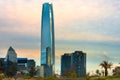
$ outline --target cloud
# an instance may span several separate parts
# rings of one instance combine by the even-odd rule
[[[1,14],[0,15],[0,20],[2,24],[0,26],[0,30],[6,32],[8,32],[21,33],[21,34],[26,33],[31,35],[35,34],[33,35],[39,34],[38,28],[39,30],[40,28],[40,15],[41,11],[40,10],[40,6],[37,5],[37,6],[33,3],[35,2],[31,3],[29,3],[29,4],[25,2],[21,1],[16,1],[12,0],[14,1],[12,2],[8,0],[9,1],[4,2],[1,6],[2,6],[0,9]],[[30,5],[32,4],[32,6]]]
[[[60,35],[59,36],[55,38],[62,38],[65,36],[61,35],[61,30],[67,29],[69,30],[68,34],[67,31],[63,33],[67,36],[68,39],[74,39],[76,38],[86,40],[112,40],[113,37],[105,36],[100,34],[96,34],[98,30],[97,31],[98,26],[95,25],[96,28],[93,30],[96,30],[96,33],[92,33],[84,30],[84,29],[85,28],[91,30],[92,29],[94,25],[91,26],[90,25],[89,22],[90,21],[98,20],[99,19],[101,20],[105,18],[106,17],[110,17],[117,12],[111,3],[112,2],[108,2],[104,3],[104,1],[96,1],[90,0],[91,1],[86,0],[86,1],[81,0],[78,4],[78,0],[72,1],[63,1],[57,0],[59,1],[53,1],[55,19],[55,23],[56,35]],[[24,33],[26,33],[26,35],[32,35],[36,36],[36,35],[40,34],[40,23],[41,17],[40,19],[42,4],[44,2],[46,1],[40,1],[26,0],[16,1],[10,2],[9,0],[5,2],[4,1],[5,6],[4,8],[3,5],[1,5],[2,7],[0,12],[2,12],[0,16],[2,18],[0,18],[2,22],[0,29],[1,31],[13,33],[19,33],[25,35]],[[81,33],[79,32],[75,33],[76,29],[81,31],[82,30],[83,30],[85,31]],[[81,26],[80,22],[81,23],[84,23],[89,25],[85,25]],[[119,40],[119,38],[115,38],[115,40]],[[71,3],[73,3],[72,5],[68,5]],[[89,35],[89,33],[91,35],[91,39]],[[89,26],[91,27],[91,29],[89,27]],[[30,2],[25,2],[28,1]],[[39,2],[40,2],[42,3],[38,3]],[[98,21],[97,23],[99,24]],[[32,7],[31,5],[32,3]],[[106,24],[105,22],[104,24]],[[103,26],[102,24],[101,26]],[[108,24],[107,26],[109,26]],[[74,29],[73,27],[74,25]],[[10,14],[7,14],[8,13]],[[73,26],[70,26],[71,25]],[[76,28],[77,27],[79,28]],[[75,31],[72,31],[73,30]],[[72,36],[69,36],[70,35]]]
[[[120,38],[119,37],[115,37],[104,35],[99,34],[90,32],[71,32],[68,31],[64,32],[60,32],[65,35],[61,35],[61,33],[58,38],[57,36],[58,39],[69,40],[75,40],[88,41],[99,41],[101,42],[104,41],[102,42],[107,41],[111,41],[109,42],[114,41],[120,41]]]
[[[107,52],[105,50],[102,54],[102,58],[107,61],[108,61],[112,58],[110,57],[109,57]]]
[[[90,1],[86,0],[87,1],[83,0],[85,1],[81,0],[82,1],[77,0],[73,1],[75,2],[71,1],[59,1],[59,3],[56,1],[55,5],[54,3],[55,8],[54,6],[56,24],[60,24],[60,26],[62,26],[61,24],[65,24],[72,23],[77,21],[81,22],[79,21],[90,20],[94,20],[103,18],[112,16],[114,14],[117,12],[113,6],[108,2],[104,3],[104,1],[98,1],[88,0]]]
[[[116,56],[118,55],[111,56],[111,53],[109,53],[105,51],[104,51],[101,56],[104,60],[114,62],[119,61],[120,57]],[[114,53],[116,53],[115,50]],[[113,53],[112,52],[112,54],[113,54]]]

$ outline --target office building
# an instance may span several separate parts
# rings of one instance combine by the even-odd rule
[[[86,75],[86,53],[84,53],[81,51],[75,51],[74,53],[66,54],[62,55],[61,58],[61,75],[65,76],[64,75],[66,76],[65,73],[68,72],[66,73],[75,72],[77,77],[85,77]]]
[[[26,58],[17,58],[17,69],[18,71],[22,71],[27,70],[27,63],[28,59]]]
[[[4,65],[6,73],[7,72],[11,66],[12,65],[13,65],[17,63],[17,55],[14,49],[10,46],[7,52],[7,54],[4,60]],[[18,67],[15,65],[15,69]]]
[[[22,71],[28,72],[33,65],[35,68],[35,61],[33,59],[23,58],[17,58],[17,55],[14,49],[10,46],[7,52],[6,58],[0,58],[0,62],[1,60],[3,64],[4,63],[5,70],[7,71],[7,68],[8,70],[10,66],[15,63],[16,65],[16,67],[17,71],[21,71],[24,72]]]
[[[44,3],[42,7],[42,14],[41,29],[41,67],[43,67],[44,71],[43,70],[44,77],[49,77],[54,75],[55,67],[55,50],[54,35],[54,24],[53,9],[52,4],[46,3]]]
[[[16,63],[17,61],[17,55],[14,49],[10,46],[7,53],[5,60],[5,62],[10,61],[8,62]]]
[[[74,51],[76,52],[72,53],[71,62],[72,67],[74,68],[76,73],[78,77],[82,77],[86,76],[86,54],[81,51]]]
[[[61,75],[65,75],[70,73],[71,65],[71,54],[65,54],[61,56]]]
[[[30,69],[31,67],[35,67],[35,61],[33,59],[29,59],[28,61],[27,59],[27,68]]]

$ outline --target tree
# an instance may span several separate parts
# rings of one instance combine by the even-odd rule
[[[99,77],[101,74],[99,70],[97,68],[96,73]]]
[[[0,80],[4,80],[2,79],[5,78],[5,75],[2,73],[0,73]]]
[[[71,78],[76,78],[77,76],[77,72],[76,74],[75,67],[73,66],[69,69],[65,69],[64,71],[64,75],[63,73],[64,77]]]
[[[29,73],[32,78],[36,73],[35,67],[33,65],[30,69]]]
[[[87,76],[87,80],[90,80],[90,72],[89,72],[85,75]]]
[[[9,63],[6,68],[5,70],[5,74],[9,77],[12,77],[16,74],[17,70],[17,63],[12,63],[14,62],[9,61]]]
[[[4,73],[4,64],[0,59],[0,73]]]
[[[104,70],[101,71],[102,75],[103,77],[104,75]]]
[[[72,73],[71,71],[70,78],[77,78],[77,75],[75,71],[73,71]]]
[[[12,63],[12,64],[9,68],[8,72],[10,77],[14,76],[16,74],[17,68],[16,67],[16,63]]]
[[[70,77],[71,76],[72,70],[70,69],[64,69],[64,73],[63,76],[66,77]]]
[[[113,71],[113,75],[118,76],[120,76],[120,66],[116,66],[114,70]]]
[[[109,75],[108,74],[108,69],[111,69],[112,63],[108,63],[108,61],[102,61],[104,62],[100,63],[100,65],[103,69],[104,67],[105,72],[104,70],[105,73],[105,76]]]

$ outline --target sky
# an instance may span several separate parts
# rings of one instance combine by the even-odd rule
[[[117,66],[120,61],[120,8],[120,0],[68,0],[0,0],[0,57],[5,57],[9,46],[12,46],[15,50],[17,54],[18,57],[27,57],[30,59],[35,59],[37,65],[40,65],[40,48],[41,22],[42,4],[45,2],[49,2],[53,4],[54,13],[55,33],[55,42],[56,68],[56,73],[60,73],[60,62],[61,56],[65,53],[71,53],[77,50],[85,52],[87,55],[87,72],[91,72],[94,73],[96,69],[98,69],[102,70],[102,68],[98,65],[104,60],[108,60],[108,61],[113,63],[114,67],[116,64]]]

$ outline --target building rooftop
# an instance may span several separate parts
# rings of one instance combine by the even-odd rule
[[[82,51],[76,51],[72,54],[77,54],[75,53],[80,54],[87,54]]]
[[[29,59],[25,58],[17,58],[17,62],[20,63],[27,63],[27,60]]]
[[[14,49],[10,46],[8,50],[9,51],[14,51]]]

